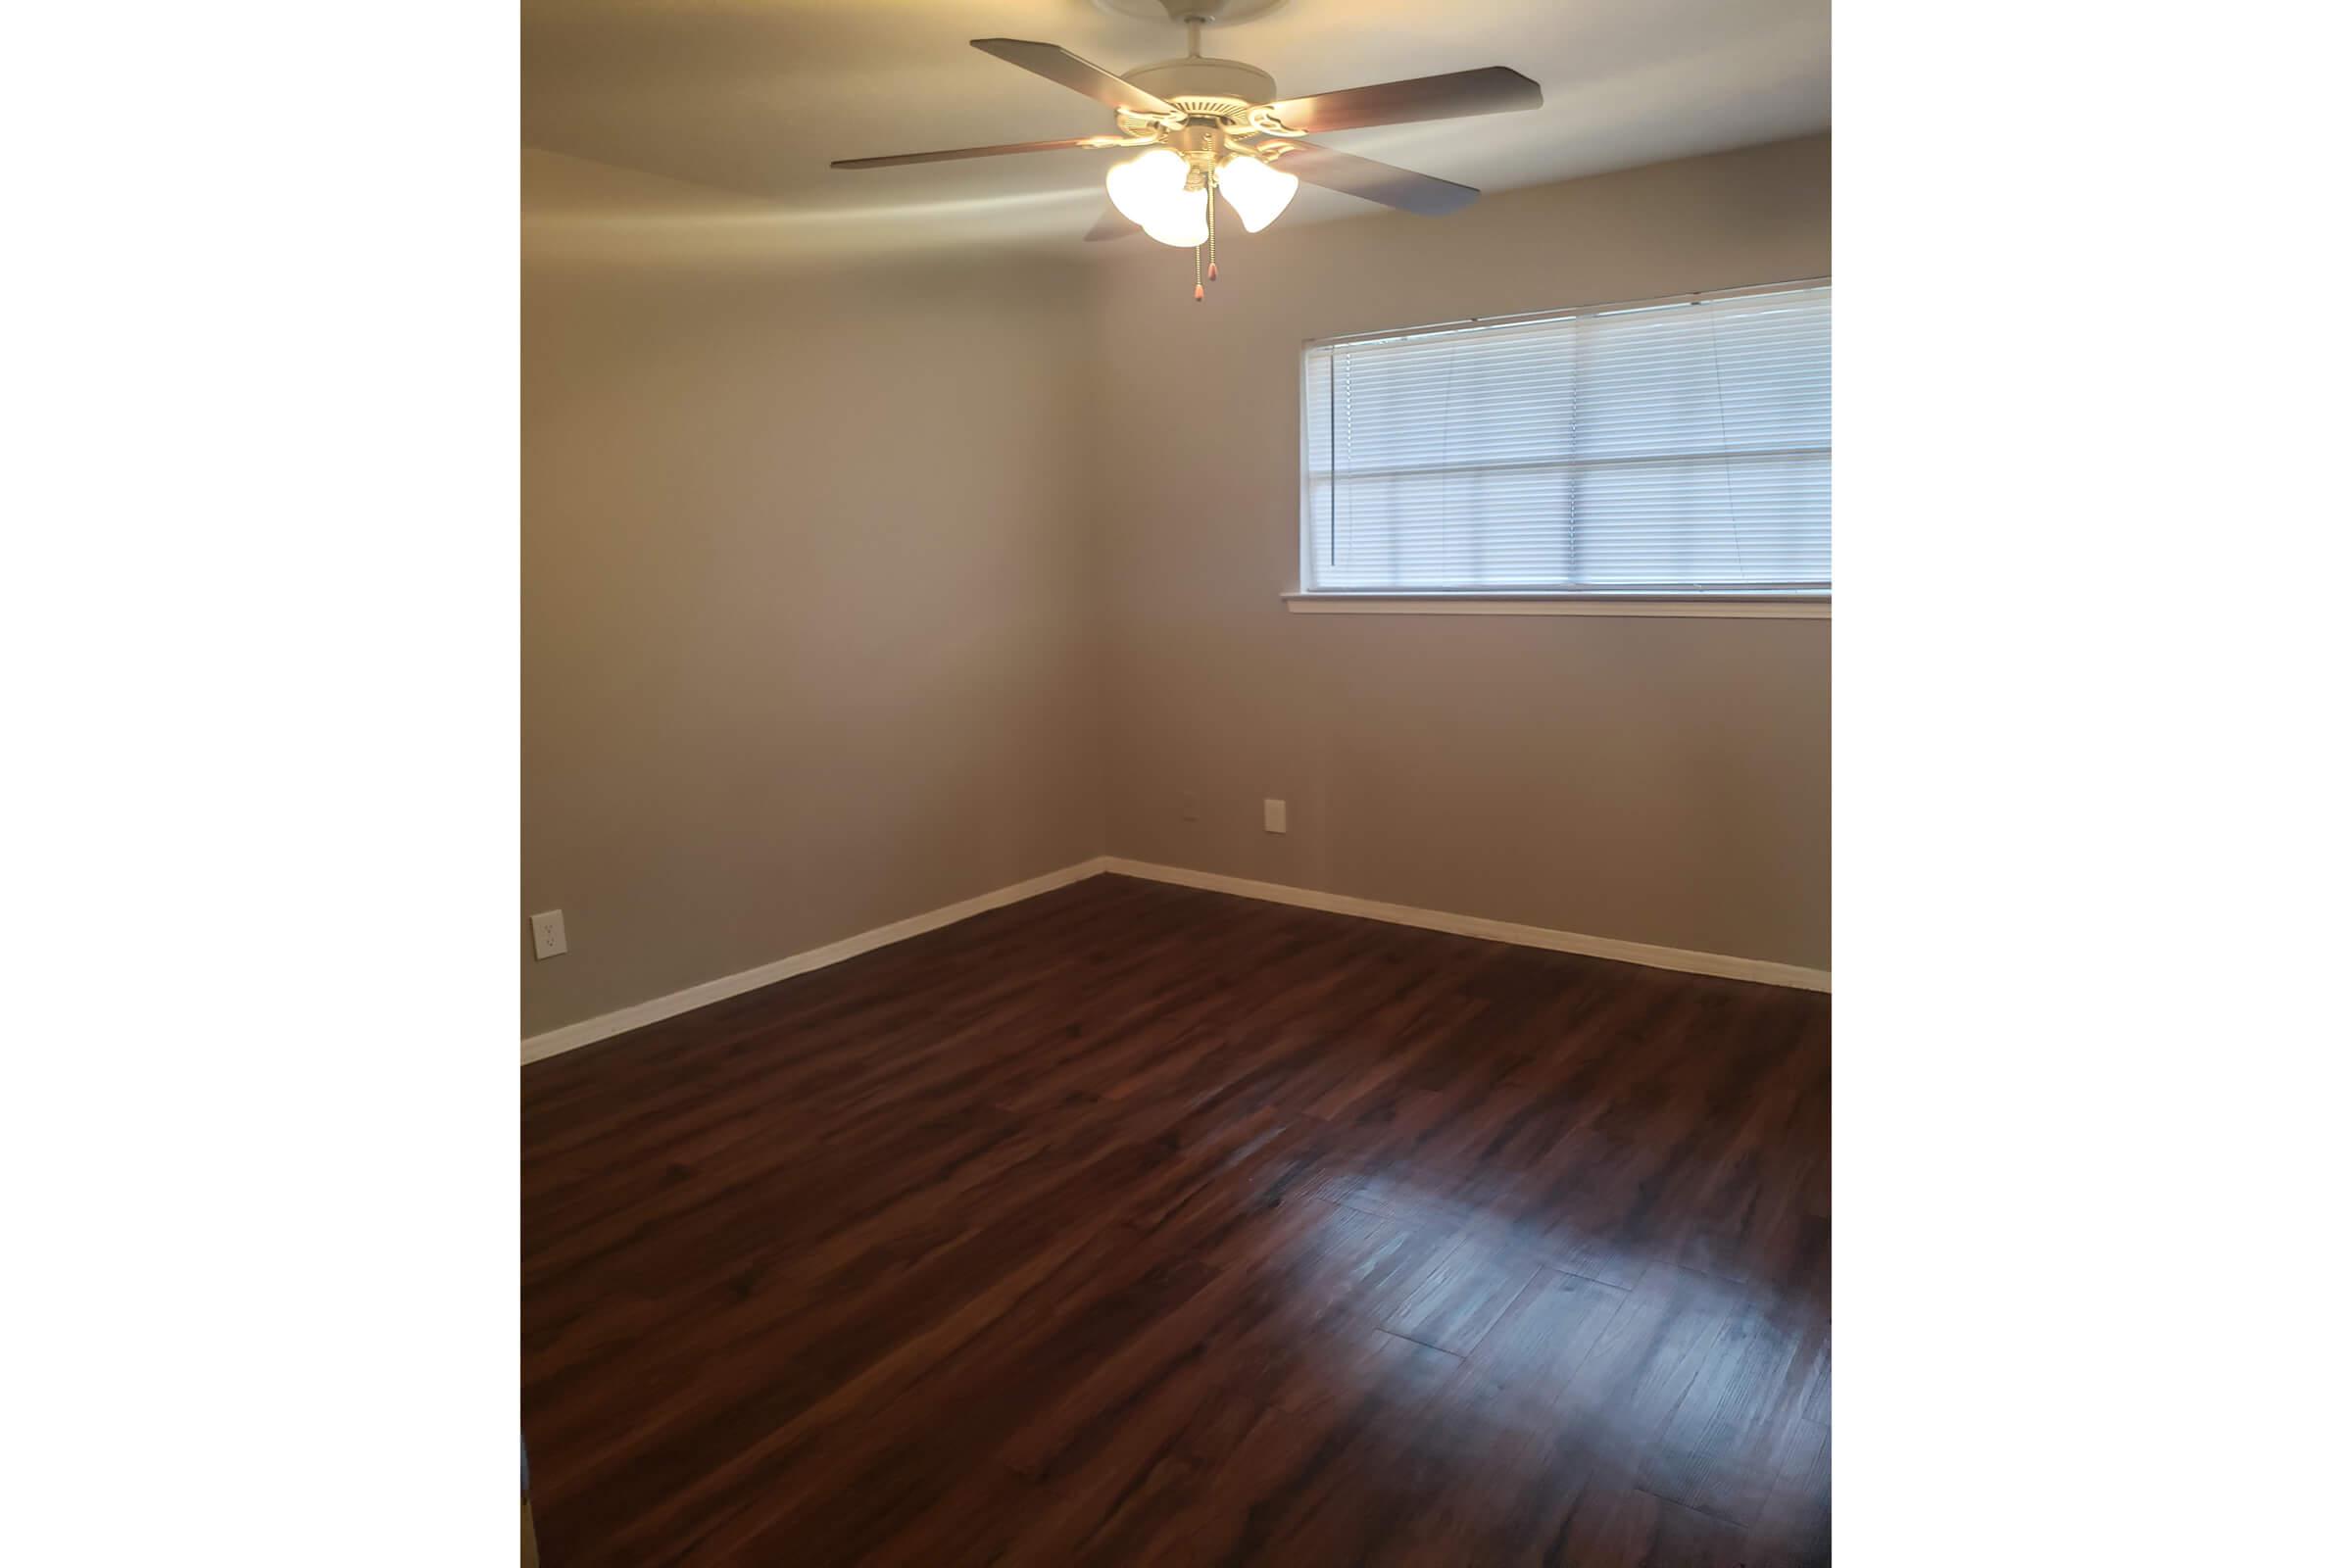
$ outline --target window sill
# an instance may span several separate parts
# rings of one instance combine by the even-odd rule
[[[1580,594],[1395,594],[1287,593],[1281,597],[1292,613],[1402,614],[1590,615],[1603,616],[1777,619],[1831,619],[1831,600],[1825,595],[1740,598],[1728,595],[1662,596],[1642,594],[1620,596]]]

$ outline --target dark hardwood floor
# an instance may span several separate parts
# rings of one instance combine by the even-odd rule
[[[1548,954],[1115,877],[1102,877],[524,1069],[521,1403],[548,1568],[680,1563],[1748,1565],[1829,1558],[1829,1000],[1822,996]]]

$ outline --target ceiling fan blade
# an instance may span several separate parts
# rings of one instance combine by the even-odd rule
[[[829,166],[835,169],[864,169],[1076,148],[1096,148],[1124,145],[1123,139],[1115,136],[1099,135],[1085,137],[956,149],[901,155],[835,161]]]
[[[1422,216],[1443,216],[1459,210],[1479,196],[1475,188],[1318,145],[1293,141],[1271,161],[1275,168],[1310,182]]]
[[[1004,38],[971,39],[974,47],[1084,94],[1112,108],[1150,116],[1176,114],[1176,107],[1060,47],[1046,43]]]
[[[1277,101],[1262,107],[1291,129],[1305,133],[1541,108],[1543,100],[1540,84],[1509,68],[1492,67]]]
[[[1120,239],[1143,232],[1141,228],[1122,215],[1115,206],[1106,205],[1102,215],[1082,238],[1089,242],[1095,242]]]

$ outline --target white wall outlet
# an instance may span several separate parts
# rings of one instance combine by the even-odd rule
[[[1263,813],[1265,832],[1279,834],[1287,833],[1287,804],[1284,800],[1266,799],[1263,803]]]
[[[531,916],[532,934],[536,958],[541,960],[566,953],[567,949],[563,910],[556,909]]]

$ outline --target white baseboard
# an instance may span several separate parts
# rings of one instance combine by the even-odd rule
[[[806,972],[818,969],[1001,906],[1032,898],[1101,873],[1106,861],[1098,858],[852,936],[821,947],[524,1039],[521,1044],[521,1059],[524,1064],[579,1048]]]
[[[1105,872],[1452,934],[1675,970],[1823,992],[1831,991],[1831,973],[1827,970],[1587,935],[1393,904],[1111,857],[1098,858],[753,968],[523,1039],[520,1059],[527,1064],[895,943]]]
[[[1106,857],[1102,869],[1113,873],[1465,936],[1688,972],[1823,992],[1831,991],[1831,971],[1782,963],[1573,933],[1138,861]]]

